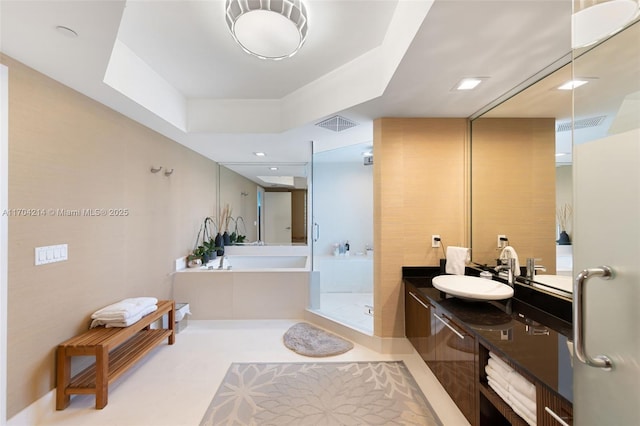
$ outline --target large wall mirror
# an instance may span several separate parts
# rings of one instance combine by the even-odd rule
[[[243,244],[263,245],[308,245],[308,239],[308,167],[308,163],[221,163],[219,169],[219,205],[222,210],[226,205],[231,211],[232,219],[229,232],[237,229],[237,233],[245,236]]]
[[[573,64],[569,55],[532,78],[524,88],[473,120],[471,124],[472,144],[471,152],[472,208],[471,232],[473,262],[494,265],[502,250],[499,246],[498,235],[505,235],[519,256],[520,266],[525,266],[526,258],[534,258],[541,269],[532,281],[521,279],[521,285],[532,285],[540,290],[568,299],[572,298],[572,208],[572,144],[586,143],[616,133],[625,128],[625,122],[640,116],[640,71],[637,46],[640,39],[640,25],[638,22],[589,50],[574,52]],[[587,83],[575,90],[575,96],[581,98],[581,107],[572,121],[572,91],[559,89],[563,84],[578,79]],[[588,70],[589,75],[575,75],[576,69]],[[563,230],[570,240],[560,237]]]

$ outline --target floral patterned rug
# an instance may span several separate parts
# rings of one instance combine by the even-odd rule
[[[200,426],[239,425],[327,425],[442,425],[403,361],[393,362],[312,363],[233,363],[214,397],[201,422]]]

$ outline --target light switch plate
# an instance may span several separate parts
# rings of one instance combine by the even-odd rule
[[[59,245],[36,247],[35,250],[35,265],[37,266],[50,263],[65,261],[68,259],[68,244],[61,244]]]

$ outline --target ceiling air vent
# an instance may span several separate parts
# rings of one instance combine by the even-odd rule
[[[318,126],[330,130],[337,132],[343,131],[358,125],[358,123],[339,115],[336,115],[315,124]]]
[[[595,127],[601,124],[607,116],[596,116],[598,117],[593,117],[582,119],[577,120],[574,122],[574,127],[576,130],[581,129]],[[557,128],[557,132],[570,131],[572,127],[572,121],[567,121],[558,123]]]

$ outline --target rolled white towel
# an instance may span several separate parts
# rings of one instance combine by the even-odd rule
[[[470,260],[470,249],[464,247],[448,246],[446,252],[446,259],[445,272],[449,274],[464,275],[465,271],[465,266]]]
[[[116,320],[94,319],[91,324],[90,328],[94,328],[100,326],[105,326],[106,328],[121,327],[127,327],[137,322],[147,315],[157,310],[159,306],[155,305],[151,305],[144,308],[136,315],[123,320]]]
[[[124,321],[131,317],[136,316],[145,309],[150,306],[157,305],[158,301],[156,298],[150,297],[140,297],[136,298],[129,298],[113,304],[104,307],[98,310],[91,315],[91,319],[98,319],[112,321],[110,320],[119,321]]]

